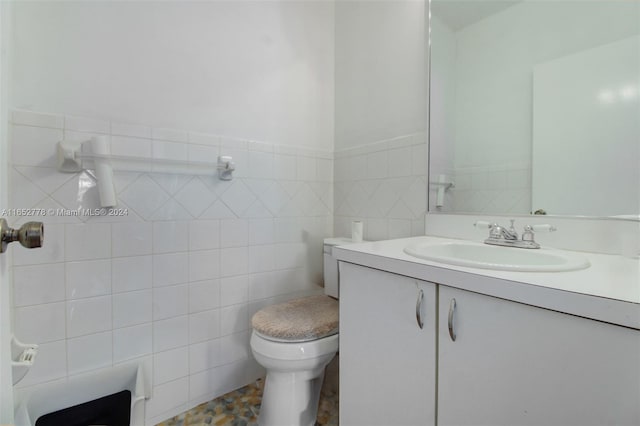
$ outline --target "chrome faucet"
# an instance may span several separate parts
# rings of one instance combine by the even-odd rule
[[[509,229],[501,226],[496,223],[489,225],[490,233],[490,238],[498,240],[503,239],[509,241],[514,241],[518,239],[518,234],[514,227],[515,220],[511,218],[511,225]]]
[[[511,226],[508,228],[501,226],[496,223],[491,223],[483,221],[478,221],[473,224],[477,227],[489,227],[489,237],[483,242],[486,244],[520,248],[535,249],[541,248],[535,240],[534,235],[534,230],[539,231],[547,231],[552,232],[558,229],[551,225],[529,225],[525,226],[521,239],[518,238],[518,234],[514,226],[515,219],[511,219]]]

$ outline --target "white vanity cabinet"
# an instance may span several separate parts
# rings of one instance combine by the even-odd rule
[[[522,426],[640,426],[640,330],[610,324],[455,288],[431,283],[362,266],[340,262],[340,425],[345,426],[359,425]],[[424,322],[423,328],[418,327],[415,309],[419,291],[423,294],[421,314]]]
[[[483,425],[579,426],[640,425],[640,331],[591,320],[444,286],[439,286],[438,414],[438,424],[442,426]],[[449,334],[455,334],[455,342]]]
[[[340,425],[345,426],[364,425],[405,426],[435,425],[436,363],[436,285],[419,280],[346,263],[340,263]]]

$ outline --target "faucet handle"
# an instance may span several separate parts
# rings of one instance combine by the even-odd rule
[[[497,225],[497,224],[486,221],[480,221],[482,220],[474,222],[473,226],[479,228],[491,228]]]
[[[543,232],[541,231],[550,232],[554,232],[558,230],[555,226],[548,224],[537,224],[539,225],[534,225],[530,226],[531,230],[538,232]]]

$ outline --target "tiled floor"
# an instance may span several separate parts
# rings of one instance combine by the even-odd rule
[[[254,383],[226,394],[209,402],[201,404],[193,409],[161,423],[156,426],[207,426],[211,425],[222,426],[257,426],[257,418],[260,406],[264,380],[259,380]],[[320,401],[317,420],[317,426],[338,426],[338,394],[325,386],[322,391]]]

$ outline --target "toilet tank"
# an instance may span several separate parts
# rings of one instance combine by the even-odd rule
[[[337,298],[339,297],[339,284],[338,261],[333,256],[332,250],[335,246],[348,244],[353,242],[350,238],[324,238],[323,257],[324,285],[324,293],[332,297]]]

